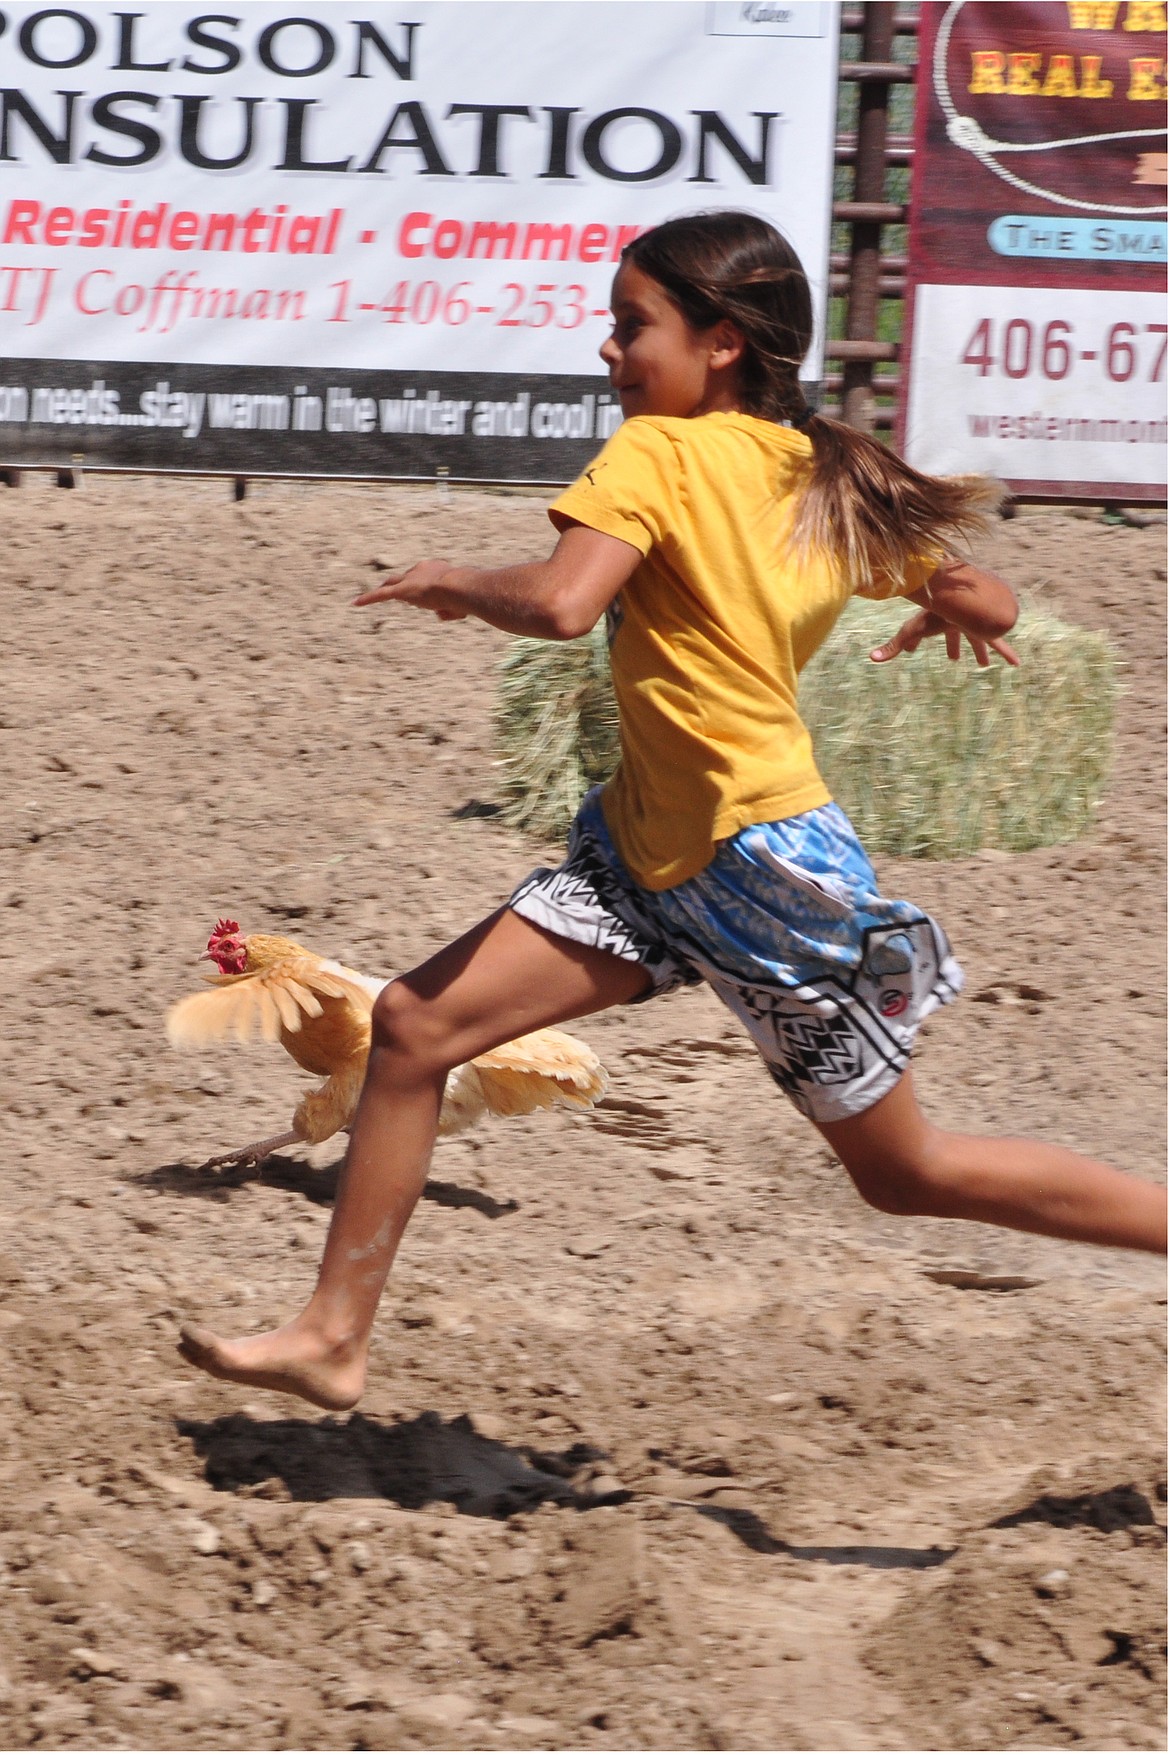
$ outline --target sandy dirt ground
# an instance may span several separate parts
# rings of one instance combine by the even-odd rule
[[[550,535],[535,497],[349,485],[260,485],[238,506],[224,482],[89,478],[72,494],[36,478],[3,495],[2,910],[0,1225],[0,1745],[24,1749],[1118,1749],[1163,1747],[1162,1271],[1156,1260],[868,1210],[763,1072],[735,1023],[697,990],[581,1025],[613,1073],[612,1097],[593,1116],[536,1115],[442,1146],[379,1321],[369,1391],[358,1413],[340,1418],[200,1378],[174,1352],[180,1319],[249,1331],[293,1313],[310,1289],[340,1157],[333,1144],[241,1174],[200,1172],[208,1155],[287,1126],[300,1078],[277,1048],[180,1057],[164,1043],[164,1008],[198,983],[197,955],[217,914],[282,931],[372,973],[403,970],[490,910],[543,851],[498,823],[489,708],[504,637],[485,627],[347,607],[380,568],[421,556],[538,556]],[[968,973],[968,996],[925,1030],[917,1073],[931,1115],[960,1129],[1036,1132],[1158,1179],[1163,1169],[1163,530],[1040,512],[1000,526],[984,557],[1067,616],[1112,633],[1125,657],[1116,774],[1096,832],[1074,846],[939,864],[879,862],[888,893],[913,895],[945,921]]]

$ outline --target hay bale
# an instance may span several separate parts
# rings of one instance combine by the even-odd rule
[[[563,838],[587,789],[612,775],[619,756],[617,713],[611,684],[604,624],[600,622],[587,637],[567,642],[550,642],[524,637],[514,639],[501,665],[495,716],[497,744],[503,770],[504,820],[543,838]]]
[[[1117,659],[1107,638],[1026,606],[1011,637],[1023,661],[1017,671],[998,661],[981,670],[968,653],[958,664],[949,661],[940,638],[887,665],[874,665],[866,655],[906,620],[908,605],[855,600],[802,676],[801,702],[823,776],[871,851],[927,858],[951,858],[989,847],[1013,852],[1072,840],[1086,831],[1105,787],[1111,758]]]
[[[941,642],[933,639],[912,656],[878,667],[866,655],[907,618],[908,605],[854,600],[802,677],[801,704],[826,782],[872,851],[928,858],[957,857],[985,846],[1012,851],[1073,840],[1087,829],[1108,777],[1116,686],[1116,656],[1107,638],[1026,607],[1012,636],[1024,662],[1017,672],[998,662],[981,671],[970,657],[951,665]],[[581,640],[554,644],[525,639],[514,641],[502,668],[497,713],[508,821],[546,838],[563,835],[586,789],[611,774],[618,758],[617,726],[603,628]]]

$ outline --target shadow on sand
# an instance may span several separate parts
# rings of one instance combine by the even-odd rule
[[[898,1569],[925,1570],[945,1564],[959,1550],[934,1546],[923,1549],[894,1546],[863,1545],[817,1546],[796,1545],[774,1536],[756,1514],[744,1509],[707,1505],[694,1505],[693,1509],[702,1515],[725,1525],[745,1546],[758,1553],[783,1555],[800,1560],[819,1560],[831,1565],[859,1565],[881,1570]]]
[[[427,1411],[411,1420],[383,1421],[356,1414],[344,1419],[260,1421],[239,1412],[210,1422],[180,1421],[177,1427],[203,1461],[206,1479],[217,1491],[254,1495],[256,1489],[270,1483],[279,1496],[303,1502],[319,1502],[341,1497],[389,1500],[408,1510],[437,1502],[449,1502],[469,1516],[502,1517],[551,1501],[580,1509],[630,1498],[628,1492],[598,1498],[572,1479],[606,1454],[596,1447],[579,1441],[562,1453],[513,1448],[478,1433],[467,1415],[445,1422],[437,1412]]]
[[[1084,1525],[1108,1533],[1135,1526],[1155,1526],[1157,1521],[1152,1504],[1131,1482],[1093,1493],[1069,1496],[1045,1494],[1018,1511],[1003,1516],[992,1523],[992,1528],[1009,1528],[1028,1523],[1044,1523],[1063,1529]]]
[[[602,1449],[581,1440],[560,1453],[510,1446],[479,1434],[466,1414],[447,1421],[431,1410],[409,1420],[383,1421],[356,1414],[343,1419],[261,1421],[241,1412],[209,1422],[178,1421],[178,1429],[202,1460],[207,1481],[218,1491],[250,1497],[271,1496],[305,1502],[360,1498],[384,1500],[413,1511],[438,1502],[451,1503],[468,1516],[503,1518],[550,1502],[578,1512],[643,1497],[628,1489],[597,1495],[588,1482],[593,1465],[608,1458]],[[923,1570],[945,1564],[957,1549],[860,1545],[803,1547],[776,1537],[753,1511],[679,1501],[679,1505],[720,1523],[754,1553],[883,1569]]]
[[[257,1164],[219,1169],[202,1168],[179,1162],[160,1165],[131,1179],[139,1186],[159,1188],[194,1198],[222,1202],[228,1200],[231,1190],[251,1182],[287,1190],[317,1205],[331,1205],[335,1197],[341,1160],[318,1169],[301,1159],[275,1153]],[[425,1185],[422,1198],[449,1208],[471,1208],[491,1220],[519,1211],[519,1202],[513,1199],[500,1201],[478,1189],[432,1178]]]

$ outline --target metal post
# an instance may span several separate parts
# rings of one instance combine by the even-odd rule
[[[861,79],[860,85],[853,200],[858,203],[883,203],[885,196],[886,145],[888,126],[889,82],[885,79]],[[846,339],[871,342],[876,336],[879,297],[882,223],[876,219],[854,219],[851,234]],[[842,377],[842,417],[847,424],[870,434],[874,429],[873,359],[845,359]],[[860,61],[881,66],[892,61],[895,29],[895,5],[892,0],[871,0],[864,6]]]

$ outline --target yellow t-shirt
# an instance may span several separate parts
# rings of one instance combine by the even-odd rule
[[[644,557],[610,610],[611,664],[620,720],[621,762],[602,795],[604,814],[619,854],[634,878],[649,890],[667,889],[702,871],[719,841],[754,823],[790,817],[830,801],[797,706],[797,674],[824,640],[852,592],[831,562],[817,556],[796,563],[786,555],[786,540],[811,451],[810,439],[792,428],[740,413],[713,413],[693,418],[637,417],[621,425],[585,473],[549,507],[553,524],[579,523],[632,544]],[[911,594],[926,582],[932,562],[867,595]]]

